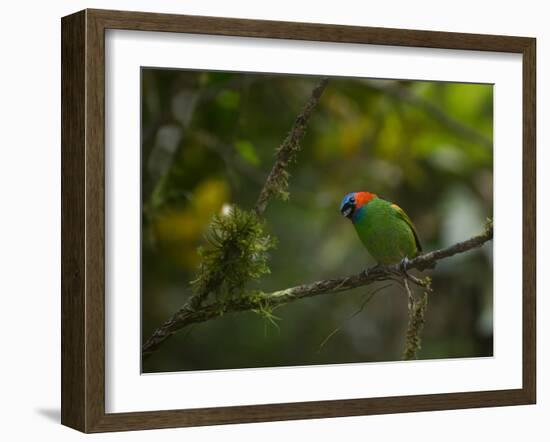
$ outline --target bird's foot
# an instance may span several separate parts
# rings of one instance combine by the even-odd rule
[[[408,268],[410,261],[408,257],[404,257],[399,264],[398,269],[399,267],[399,272],[403,275],[405,280],[409,280],[415,284],[416,285],[422,287],[426,287],[426,283],[427,284],[424,280],[420,279],[412,274],[408,272]]]
[[[404,257],[401,261],[399,265],[399,268],[402,273],[403,273],[408,279],[410,275],[408,274],[407,269],[410,261],[409,261],[408,257]]]

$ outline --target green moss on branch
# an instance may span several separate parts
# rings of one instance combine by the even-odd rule
[[[201,261],[197,277],[191,284],[196,295],[202,297],[212,294],[224,298],[232,297],[243,292],[247,283],[269,273],[268,258],[268,251],[274,247],[276,241],[266,231],[264,222],[259,219],[253,211],[244,211],[235,206],[226,214],[216,215],[213,219],[206,237],[206,245],[199,249]]]

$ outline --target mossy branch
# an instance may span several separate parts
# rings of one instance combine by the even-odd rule
[[[289,174],[287,170],[290,163],[294,161],[300,149],[300,142],[304,135],[310,118],[322,95],[328,82],[327,78],[323,78],[312,91],[311,95],[305,105],[303,110],[297,117],[289,133],[277,150],[277,155],[276,160],[269,174],[256,202],[255,211],[259,216],[263,215],[269,201],[273,196],[277,196],[283,199],[288,199],[288,194],[287,190]]]
[[[428,293],[431,292],[431,287],[429,277],[425,284],[426,290],[420,299],[415,299],[406,283],[406,286],[409,297],[409,317],[405,340],[405,348],[403,354],[403,360],[410,360],[417,359],[419,350],[421,349],[422,338],[421,337],[424,326],[428,300]]]
[[[227,300],[216,301],[195,310],[190,301],[186,304],[167,321],[157,329],[144,345],[142,351],[143,358],[148,357],[160,347],[165,339],[177,331],[190,325],[214,319],[224,314],[262,309],[270,309],[302,299],[325,294],[338,294],[359,287],[367,286],[376,282],[389,280],[402,281],[403,277],[407,277],[399,264],[383,266],[375,266],[356,274],[339,278],[322,280],[293,287],[269,293],[256,292],[252,294],[245,293],[240,296],[235,296]],[[439,261],[480,247],[493,238],[493,224],[489,221],[484,232],[469,239],[446,248],[440,249],[422,254],[409,261],[407,269],[425,270],[432,267]],[[424,286],[423,281],[411,276],[412,282]]]

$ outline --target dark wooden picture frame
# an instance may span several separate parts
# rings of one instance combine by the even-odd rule
[[[527,404],[536,403],[536,322],[535,298],[536,276],[536,138],[536,73],[535,69],[536,43],[534,38],[298,23],[99,10],[84,10],[62,19],[62,340],[62,424],[86,432],[98,432],[330,417]],[[124,413],[105,413],[105,162],[105,29],[153,31],[316,41],[501,52],[522,54],[523,76],[523,386],[518,389],[324,401]]]

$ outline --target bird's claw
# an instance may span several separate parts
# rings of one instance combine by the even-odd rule
[[[400,271],[408,277],[407,267],[408,267],[410,261],[409,261],[408,257],[404,257],[401,261],[399,265],[399,267]]]

